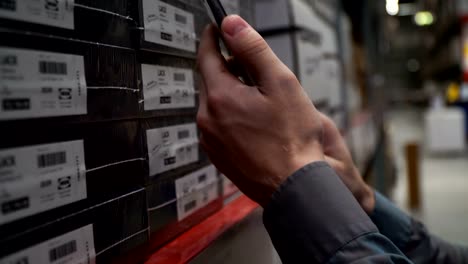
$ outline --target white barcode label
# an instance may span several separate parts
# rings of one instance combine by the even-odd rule
[[[328,93],[326,81],[328,81],[324,77],[323,70],[321,66],[322,59],[322,55],[319,49],[320,45],[314,42],[307,39],[303,39],[299,36],[297,36],[297,48],[299,64],[299,70],[298,68],[301,83],[309,97],[315,102],[326,100],[328,97]]]
[[[0,150],[0,224],[2,224],[75,202],[87,198],[83,140],[72,141]]]
[[[37,1],[15,0],[0,1],[0,17],[5,18],[22,21],[69,29],[74,29],[74,13],[73,9],[74,5],[74,0],[47,0]]]
[[[191,173],[175,181],[175,186],[177,201],[178,219],[179,221],[185,218],[214,200],[219,196],[217,174],[215,167],[211,165]]]
[[[195,107],[195,93],[193,75],[193,70],[187,69],[153,65],[141,64],[142,74],[144,101],[144,109],[147,110],[172,109],[177,108],[186,108]]]
[[[198,137],[195,123],[152,129],[146,131],[149,162],[149,168],[151,176],[195,162],[199,160],[198,149]]]
[[[87,114],[87,99],[86,84],[84,68],[84,60],[82,56],[12,48],[0,47],[0,120],[46,117]]]
[[[53,264],[57,263],[64,264],[95,264],[95,251],[93,233],[93,225],[91,224],[78,229],[52,239],[46,241],[12,254],[4,258],[0,259],[0,263],[9,264]]]
[[[193,14],[158,0],[143,0],[143,15],[145,32],[144,35],[145,40],[151,42],[167,46],[192,52],[196,52],[196,45],[194,25],[194,18]]]

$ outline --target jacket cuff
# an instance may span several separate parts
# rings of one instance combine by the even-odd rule
[[[410,217],[398,208],[391,202],[386,198],[378,192],[376,190],[375,195],[375,208],[373,212],[369,215],[372,220],[382,234],[391,240],[398,248],[403,249],[411,238],[412,232],[412,221]]]
[[[314,263],[321,263],[325,262],[347,243],[365,234],[378,230],[343,183],[329,165],[325,162],[314,162],[300,169],[288,178],[273,195],[271,201],[265,208],[263,219],[265,226],[274,244],[284,263],[301,263],[305,260]]]

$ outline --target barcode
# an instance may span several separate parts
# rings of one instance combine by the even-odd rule
[[[62,62],[61,62],[40,61],[39,62],[39,72],[43,74],[57,74],[66,75],[67,73],[67,64]]]
[[[22,197],[14,200],[9,201],[2,203],[1,207],[2,213],[6,215],[7,214],[18,211],[24,209],[29,208],[30,204],[30,200],[29,197]]]
[[[16,0],[0,0],[0,9],[3,9],[11,11],[16,11]]]
[[[73,253],[77,251],[77,247],[76,242],[75,240],[71,241],[66,243],[49,251],[49,257],[51,262],[53,262],[57,260]]]
[[[178,139],[182,139],[189,138],[190,134],[189,130],[184,130],[182,131],[178,131]]]
[[[161,32],[161,39],[164,40],[168,41],[172,41],[173,37],[172,38],[172,34]]]
[[[177,81],[184,82],[186,80],[185,75],[184,73],[174,73],[174,80]]]
[[[38,156],[37,158],[38,162],[38,166],[39,168],[43,168],[57,165],[66,163],[66,153],[67,152],[63,151],[62,152],[58,152],[43,154]]]
[[[197,203],[196,200],[194,200],[184,205],[184,212],[187,212],[195,208]]]
[[[10,98],[2,100],[2,109],[5,111],[12,111],[27,110],[31,108],[31,103],[29,98]]]
[[[187,23],[187,18],[184,16],[179,14],[175,14],[175,20],[180,23],[185,24]]]

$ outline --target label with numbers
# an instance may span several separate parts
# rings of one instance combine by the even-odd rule
[[[143,83],[144,105],[144,110],[153,110],[195,107],[195,93],[193,75],[193,70],[189,69],[171,67],[163,66],[142,64],[142,79]]]
[[[0,150],[0,224],[2,224],[52,209],[87,198],[86,184],[84,152],[83,140],[72,141]]]
[[[196,52],[196,42],[194,24],[194,18],[193,14],[158,0],[143,0],[144,37],[146,41],[155,43],[192,52]]]
[[[2,0],[0,3],[0,17],[10,19],[57,27],[68,29],[74,29],[74,0],[35,0],[31,1],[21,0]]]
[[[0,47],[0,120],[46,117],[87,114],[87,101],[86,84],[84,68],[84,60],[82,56],[22,49]]]
[[[70,232],[35,245],[0,259],[0,263],[9,264],[50,264],[54,263],[67,264],[95,264],[95,251],[93,233],[93,224],[88,225]]]
[[[189,124],[179,125],[167,127],[152,129],[146,131],[149,162],[150,177],[151,176],[195,162],[199,160],[198,145],[198,138],[196,125],[194,122]]]
[[[191,173],[175,181],[175,187],[177,198],[178,221],[180,221],[219,197],[218,186],[218,182],[216,168],[212,165],[211,165]]]

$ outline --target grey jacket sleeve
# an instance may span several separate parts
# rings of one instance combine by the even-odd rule
[[[468,263],[468,248],[448,243],[430,234],[422,223],[412,218],[399,209],[383,196],[375,192],[376,204],[374,211],[370,216],[382,234],[386,236],[409,258],[415,263],[458,263]]]
[[[296,263],[411,263],[389,239],[382,235],[348,190],[328,164],[324,162],[316,162],[305,166],[289,177],[273,195],[271,200],[264,210],[264,224],[284,264]]]

